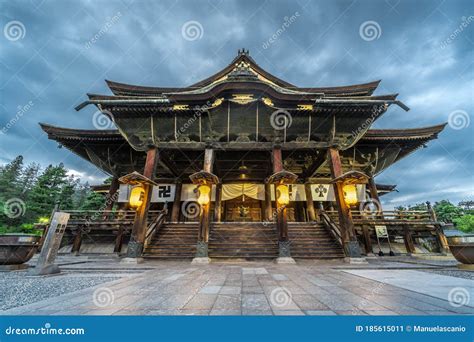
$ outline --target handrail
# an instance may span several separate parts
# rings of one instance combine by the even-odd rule
[[[165,221],[166,217],[168,213],[167,203],[165,203],[163,210],[159,211],[158,215],[156,217],[150,224],[147,229],[146,235],[145,238],[145,245],[148,245],[149,241],[153,238],[154,234],[159,230]]]
[[[322,210],[320,212],[320,216],[324,225],[330,232],[339,244],[342,246],[342,238],[339,226],[333,221],[326,211]]]

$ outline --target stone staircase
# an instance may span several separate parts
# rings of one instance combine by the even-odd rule
[[[296,222],[288,223],[289,238],[291,242],[291,254],[293,258],[316,259],[327,259],[342,258],[345,256],[342,248],[322,223]]]
[[[274,224],[265,224],[258,222],[227,222],[223,223],[211,223],[209,242],[209,257],[216,259],[230,259],[234,258],[245,259],[274,259],[278,257],[278,235]],[[198,233],[198,222],[188,223],[165,223],[154,236],[144,250],[144,257],[150,258],[173,259],[191,259],[195,256]],[[289,222],[289,236],[291,243],[291,255],[297,259],[331,259],[345,257],[341,247],[323,225],[319,223],[301,223]]]
[[[213,223],[211,227],[209,241],[209,257],[214,258],[232,258],[255,259],[275,259],[278,255],[278,236],[274,224],[265,224],[258,222],[229,222],[225,223]]]
[[[158,231],[145,248],[144,253],[144,257],[152,258],[175,259],[189,259],[194,257],[196,252],[196,246],[198,235],[198,222],[190,222],[188,223],[165,223]]]

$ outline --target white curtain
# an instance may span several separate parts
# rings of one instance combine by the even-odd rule
[[[251,198],[259,200],[265,200],[265,190],[263,184],[222,184],[222,201],[228,200],[244,195]]]

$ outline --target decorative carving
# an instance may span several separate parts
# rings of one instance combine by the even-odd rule
[[[297,106],[297,110],[302,111],[312,111],[313,109],[313,105],[309,104],[298,104]]]
[[[247,133],[239,133],[237,139],[236,137],[236,142],[249,142],[251,141],[249,137],[249,134]]]

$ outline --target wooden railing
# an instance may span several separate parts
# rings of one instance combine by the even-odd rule
[[[79,225],[84,226],[95,226],[99,228],[107,229],[107,227],[112,227],[118,224],[125,225],[129,224],[132,225],[135,218],[135,211],[112,211],[90,210],[68,210],[64,212],[70,213],[70,218],[67,226],[75,226]]]
[[[332,219],[330,215],[323,210],[320,213],[321,220],[325,226],[330,232],[339,244],[342,246],[342,238],[340,228],[338,224]]]
[[[358,210],[351,210],[351,216],[354,224],[418,224],[426,225],[427,224],[437,224],[437,222],[432,221],[431,214],[427,211],[414,210],[400,211],[390,211],[368,212],[362,212]],[[334,210],[326,210],[325,212],[334,222],[338,223],[339,221],[338,212]]]
[[[148,226],[145,239],[145,245],[147,245],[153,238],[153,237],[156,233],[161,227],[165,221],[168,213],[168,210],[166,204],[163,210],[157,211],[153,211],[151,216],[153,219],[153,214],[155,214],[154,218]],[[150,211],[149,214],[148,218],[150,219]]]

